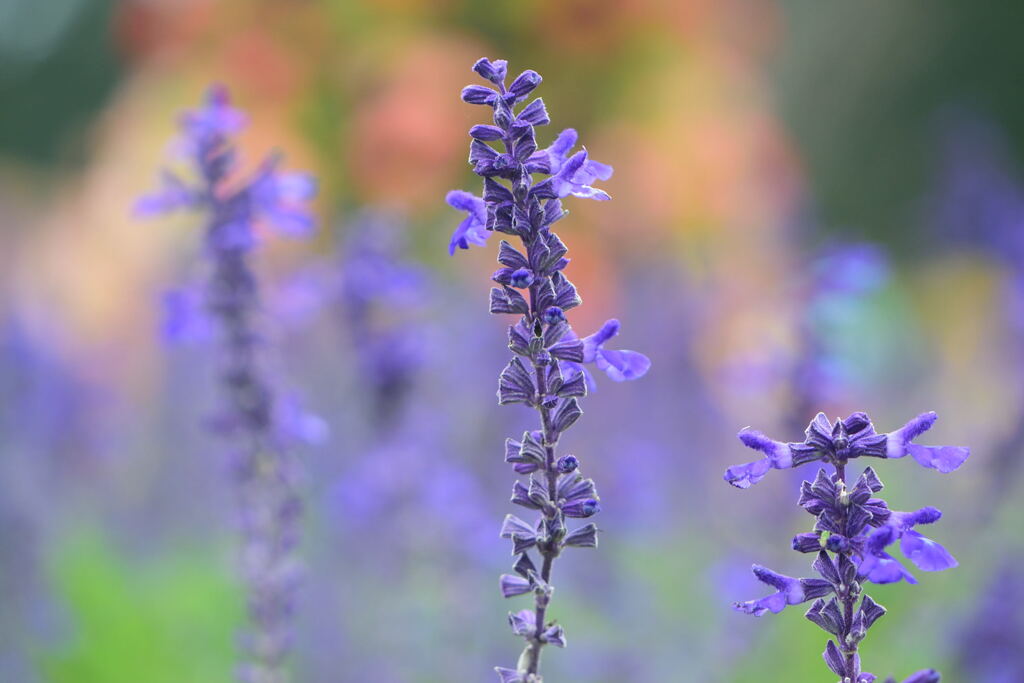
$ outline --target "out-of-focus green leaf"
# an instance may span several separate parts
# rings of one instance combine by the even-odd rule
[[[241,596],[225,568],[217,560],[217,554],[178,548],[170,549],[161,557],[142,560],[121,556],[96,535],[74,541],[60,554],[53,571],[56,588],[67,605],[71,625],[69,638],[39,658],[46,679],[55,683],[149,683],[230,680],[234,659],[234,633],[241,617]]]

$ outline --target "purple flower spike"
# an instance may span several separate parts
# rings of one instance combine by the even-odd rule
[[[452,207],[458,210],[467,212],[467,216],[453,233],[449,246],[449,255],[454,255],[456,248],[468,249],[470,243],[480,246],[486,245],[487,239],[491,233],[486,227],[487,216],[486,207],[484,200],[469,193],[461,190],[453,190],[447,194],[446,201]]]
[[[210,273],[201,294],[186,290],[164,297],[165,337],[206,341],[216,336],[221,345],[216,354],[223,367],[220,373],[223,404],[210,426],[230,440],[233,482],[240,505],[243,569],[249,616],[246,659],[238,666],[244,680],[279,681],[286,679],[296,592],[301,566],[295,551],[301,527],[301,502],[295,486],[297,464],[289,446],[301,442],[315,442],[326,438],[326,423],[302,410],[290,395],[278,396],[262,370],[254,340],[260,339],[258,281],[249,259],[256,244],[255,223],[265,222],[286,235],[309,235],[314,225],[307,203],[317,191],[312,175],[280,171],[281,157],[271,155],[251,178],[232,178],[237,153],[231,137],[245,125],[245,115],[232,107],[226,89],[215,87],[210,90],[202,107],[181,116],[182,139],[178,146],[193,168],[189,180],[165,171],[161,189],[140,199],[135,210],[142,215],[154,215],[176,209],[189,209],[199,213],[205,226],[204,245]]]
[[[921,465],[945,473],[953,472],[962,465],[970,455],[969,449],[964,447],[942,446],[926,446],[910,443],[913,439],[929,429],[937,419],[936,412],[928,412],[918,416],[899,429],[887,435],[887,457],[894,459],[903,457],[909,454]]]
[[[815,518],[814,530],[793,536],[790,547],[797,552],[817,555],[811,567],[822,578],[793,578],[754,565],[756,577],[776,589],[776,593],[760,599],[735,604],[736,610],[757,616],[781,612],[786,606],[814,599],[804,617],[830,635],[824,654],[825,665],[844,682],[873,683],[878,677],[861,669],[858,647],[872,625],[885,614],[885,609],[863,592],[865,581],[881,584],[904,581],[914,585],[918,580],[886,550],[899,540],[902,553],[922,571],[937,571],[957,567],[957,562],[945,548],[915,530],[914,526],[939,522],[943,513],[931,506],[911,512],[893,511],[878,495],[884,486],[871,466],[855,478],[847,478],[847,464],[862,456],[884,459],[903,457],[914,445],[909,442],[929,428],[935,421],[935,413],[925,413],[890,435],[876,433],[868,416],[859,412],[832,423],[820,412],[806,429],[804,442],[780,442],[748,428],[738,434],[744,445],[764,453],[764,459],[727,469],[724,479],[742,490],[759,481],[771,468],[782,469],[816,461],[833,467],[830,475],[821,467],[813,481],[802,481],[798,505]],[[918,683],[935,682],[939,675],[932,670],[923,670],[906,680]],[[967,457],[967,448],[946,448],[962,452],[959,462]]]
[[[449,253],[472,244],[483,245],[493,230],[518,239],[517,244],[502,239],[498,252],[499,269],[493,273],[489,302],[492,314],[513,314],[517,319],[508,329],[507,345],[514,355],[499,376],[498,399],[501,404],[519,403],[537,411],[541,428],[505,441],[504,459],[521,478],[514,483],[511,502],[539,515],[535,524],[509,515],[500,534],[512,542],[516,574],[501,577],[501,590],[506,597],[532,593],[534,606],[510,616],[513,631],[527,642],[516,669],[496,668],[503,683],[540,682],[540,655],[544,646],[566,647],[564,630],[547,619],[553,588],[549,583],[554,560],[567,548],[597,548],[598,526],[573,520],[590,518],[602,510],[594,482],[582,476],[578,456],[556,454],[558,440],[582,415],[580,401],[594,385],[586,364],[593,364],[616,382],[641,378],[650,368],[650,359],[634,351],[604,349],[604,344],[620,330],[618,320],[610,320],[595,334],[580,340],[566,314],[583,301],[563,271],[569,264],[567,247],[551,227],[566,214],[560,199],[571,195],[606,200],[609,196],[591,185],[612,175],[612,167],[590,160],[585,150],[569,156],[578,139],[575,130],[565,129],[548,148],[538,149],[536,128],[551,122],[542,98],[518,107],[543,80],[538,73],[526,69],[506,87],[507,65],[503,60],[480,59],[472,69],[495,87],[469,85],[461,91],[464,102],[492,107],[493,121],[470,127],[470,164],[483,181],[482,197],[458,189],[447,194],[447,204],[467,214],[450,239]],[[540,555],[541,562],[532,561],[531,554]],[[535,182],[534,175],[549,176]]]

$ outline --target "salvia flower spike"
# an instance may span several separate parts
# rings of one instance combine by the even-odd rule
[[[580,400],[594,383],[587,366],[591,364],[617,382],[645,375],[651,362],[638,352],[606,349],[605,344],[619,332],[619,321],[611,320],[593,335],[580,338],[567,322],[567,313],[582,301],[563,271],[569,261],[566,247],[550,226],[565,215],[560,200],[572,196],[601,200],[611,199],[608,194],[592,185],[611,176],[613,168],[590,158],[585,148],[573,153],[577,132],[567,128],[546,148],[538,148],[535,129],[550,122],[544,103],[540,97],[520,106],[541,82],[540,74],[528,69],[507,84],[507,62],[481,59],[472,68],[492,86],[470,85],[461,92],[464,102],[491,107],[494,123],[472,126],[469,162],[483,179],[482,197],[458,189],[447,194],[448,205],[467,214],[451,236],[449,251],[485,245],[494,231],[520,239],[520,248],[503,239],[498,246],[499,268],[492,277],[497,286],[490,291],[490,313],[518,315],[518,321],[509,328],[509,347],[514,355],[499,377],[498,399],[500,404],[521,403],[538,411],[540,428],[506,440],[504,457],[521,479],[514,484],[512,502],[538,517],[534,522],[509,514],[501,528],[501,536],[513,543],[514,573],[500,577],[500,588],[505,597],[532,594],[534,607],[509,614],[511,630],[527,642],[515,668],[496,668],[501,683],[540,683],[540,656],[544,645],[566,646],[564,627],[549,619],[553,560],[567,547],[592,548],[597,546],[597,526],[590,521],[569,529],[568,519],[586,520],[601,511],[595,483],[582,475],[578,456],[556,454],[559,437],[581,417]]]
[[[314,179],[307,174],[281,171],[279,155],[271,155],[248,178],[238,178],[233,137],[245,124],[246,116],[232,106],[226,89],[213,86],[201,108],[185,113],[180,120],[182,134],[175,147],[192,168],[188,179],[165,170],[161,189],[140,199],[135,210],[144,217],[186,208],[202,216],[205,225],[204,246],[211,270],[205,288],[197,297],[201,309],[188,314],[192,307],[174,306],[176,318],[191,316],[206,322],[217,333],[223,403],[214,425],[230,439],[234,483],[240,506],[240,521],[243,534],[242,567],[246,584],[250,628],[243,638],[247,655],[238,670],[239,681],[266,683],[282,683],[287,680],[286,661],[290,648],[294,594],[301,569],[294,550],[298,541],[301,505],[295,489],[295,465],[287,444],[304,437],[292,403],[275,399],[274,392],[258,361],[261,342],[256,319],[259,308],[258,283],[248,259],[258,243],[258,228],[264,226],[289,236],[309,234],[314,223],[306,202],[316,193]],[[173,328],[198,326],[177,321]]]
[[[724,479],[742,490],[760,481],[770,469],[784,469],[816,461],[832,467],[832,474],[820,468],[813,481],[802,482],[798,505],[817,519],[812,531],[798,535],[791,541],[794,551],[815,555],[812,566],[818,578],[798,578],[785,576],[755,564],[754,575],[776,592],[764,598],[734,604],[735,609],[755,616],[780,612],[787,606],[813,601],[805,616],[831,636],[824,653],[825,662],[842,683],[872,683],[877,677],[861,670],[858,646],[876,620],[886,613],[884,608],[863,592],[863,583],[918,582],[912,574],[887,549],[898,541],[903,555],[921,571],[939,571],[957,566],[956,560],[940,545],[914,528],[939,521],[942,512],[930,506],[911,512],[894,511],[877,495],[884,486],[871,466],[853,481],[847,479],[846,467],[851,460],[862,457],[897,459],[909,455],[923,466],[945,472],[956,470],[969,456],[968,448],[918,445],[912,442],[935,423],[936,413],[924,413],[894,432],[877,434],[867,414],[856,413],[832,423],[820,412],[806,430],[804,442],[782,443],[747,428],[738,434],[743,444],[764,454],[764,459],[727,469]],[[937,683],[941,676],[930,668],[911,675],[903,683]]]

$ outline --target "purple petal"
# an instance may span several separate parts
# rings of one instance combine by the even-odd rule
[[[937,522],[942,516],[941,511],[931,506],[927,506],[916,511],[903,513],[894,511],[893,516],[899,519],[903,526],[908,529],[918,524],[931,524]]]
[[[600,329],[596,332],[583,339],[584,345],[584,362],[594,362],[596,359],[596,352],[606,342],[618,334],[620,329],[620,322],[616,319],[610,319],[604,323]]]
[[[187,111],[181,116],[181,124],[188,134],[197,138],[214,135],[229,135],[239,132],[247,123],[246,114],[230,106],[230,99],[227,89],[221,85],[214,85],[209,88],[205,97],[205,105],[199,109]]]
[[[603,190],[584,185],[573,183],[571,190],[566,194],[582,198],[587,198],[599,201],[611,201],[611,196]]]
[[[758,580],[765,584],[784,592],[789,593],[795,589],[799,589],[799,579],[794,578],[782,575],[766,567],[756,564],[752,566],[752,570]]]
[[[901,551],[915,566],[924,571],[940,571],[958,566],[958,562],[943,546],[915,531],[911,530],[905,532],[901,541]]]
[[[910,455],[922,466],[935,469],[942,473],[949,473],[959,468],[970,455],[969,449],[964,447],[944,446],[926,446],[915,444],[908,444],[906,448]]]
[[[608,377],[617,382],[641,378],[649,369],[651,362],[648,357],[638,352],[627,350],[599,350],[596,355],[595,363],[597,368],[605,372]]]
[[[317,194],[317,182],[313,175],[301,172],[287,172],[276,174],[276,187],[279,198],[286,201],[293,201],[297,202],[310,200]]]
[[[771,461],[766,458],[753,462],[734,466],[727,469],[723,478],[732,485],[742,489],[748,488],[762,479],[772,467]]]
[[[187,208],[192,206],[197,202],[197,198],[191,189],[179,178],[175,174],[165,170],[161,175],[161,188],[155,192],[146,194],[139,198],[134,207],[134,214],[139,217],[151,217],[163,214],[181,208]]]
[[[763,452],[776,469],[783,469],[792,467],[792,454],[788,444],[771,439],[759,431],[750,429],[744,429],[737,435],[742,443],[748,447]]]
[[[887,458],[900,458],[907,455],[907,445],[915,438],[932,427],[937,418],[937,414],[933,411],[919,415],[897,430],[887,435]]]
[[[565,160],[569,151],[575,146],[578,138],[577,132],[573,128],[569,128],[562,131],[548,149],[551,154],[555,155],[561,161]],[[553,168],[551,172],[555,173],[558,169]]]
[[[482,199],[469,192],[462,190],[452,190],[446,194],[446,201],[451,207],[461,211],[465,211],[475,215],[483,207],[484,203]]]
[[[587,161],[587,151],[584,149],[577,152],[567,159],[557,175],[566,180],[572,182],[574,181],[574,177]]]
[[[446,200],[449,205],[459,210],[466,211],[468,215],[453,232],[449,245],[449,254],[454,254],[456,248],[468,249],[470,243],[480,246],[485,245],[491,233],[486,227],[486,212],[484,200],[468,192],[460,190],[453,190],[447,194]]]
[[[264,209],[266,220],[279,232],[288,236],[304,236],[310,234],[315,226],[315,220],[310,212],[299,207],[271,206]]]
[[[161,325],[161,335],[166,341],[174,343],[204,341],[212,336],[212,322],[203,307],[201,294],[192,290],[172,290],[164,293],[161,298],[163,317]]]
[[[807,599],[800,580],[780,574],[760,565],[753,565],[753,572],[761,582],[778,589],[776,593],[760,599],[735,604],[734,609],[756,616],[760,616],[767,612],[778,613],[782,611],[786,605],[793,605],[801,603]]]
[[[592,160],[590,160],[587,165],[587,169],[588,173],[593,175],[595,179],[602,180],[607,180],[611,178],[614,171],[612,166]]]
[[[733,606],[736,610],[759,617],[768,612],[776,614],[780,612],[786,607],[787,603],[782,593],[776,593],[764,598],[734,604]]]
[[[859,570],[860,574],[872,582],[878,584],[896,583],[903,579],[912,584],[916,584],[917,580],[896,560],[887,553],[882,552],[878,555],[867,555],[861,563]]]

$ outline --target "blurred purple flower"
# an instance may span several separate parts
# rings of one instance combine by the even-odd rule
[[[980,584],[981,594],[969,603],[972,611],[952,636],[950,646],[954,648],[956,660],[964,680],[992,683],[1016,683],[1024,679],[1024,653],[1020,645],[1024,640],[1024,612],[1014,607],[1024,603],[1024,575],[1020,570],[1024,557],[1012,553],[1002,559],[987,580]]]
[[[300,409],[292,398],[278,399],[256,359],[259,336],[256,318],[260,309],[257,278],[248,261],[249,252],[256,243],[254,224],[262,220],[286,235],[304,235],[312,229],[312,218],[305,205],[316,189],[310,175],[280,172],[278,155],[267,159],[252,178],[231,184],[236,157],[232,136],[244,126],[245,116],[231,106],[226,89],[215,86],[208,91],[204,106],[181,116],[182,139],[177,146],[193,165],[194,185],[166,172],[161,190],[138,201],[137,212],[145,216],[185,208],[201,213],[206,223],[205,245],[211,271],[202,296],[184,289],[164,297],[165,335],[178,338],[202,336],[208,326],[217,328],[222,366],[220,375],[224,404],[214,424],[231,441],[232,465],[243,534],[242,569],[247,590],[250,629],[243,639],[248,654],[237,672],[241,681],[284,681],[290,647],[295,591],[302,572],[295,550],[299,536],[301,504],[295,489],[296,464],[287,446],[302,441],[316,441],[324,436],[325,424]]]
[[[571,378],[575,372],[584,375],[588,391],[597,391],[597,386],[592,375],[584,365],[592,363],[614,381],[618,382],[640,378],[647,372],[651,364],[648,357],[636,351],[624,350],[609,350],[604,348],[605,343],[618,334],[620,327],[619,321],[611,318],[598,331],[582,339],[583,345],[583,358],[581,362],[563,361],[562,365],[567,371],[567,376]],[[579,339],[574,332],[570,331],[563,338],[563,342],[572,343]]]
[[[795,402],[793,413],[795,426],[800,425],[814,406],[831,404],[860,384],[864,384],[867,361],[862,345],[852,346],[850,340],[856,338],[868,310],[871,296],[883,288],[889,279],[889,265],[885,253],[875,245],[863,243],[829,245],[817,251],[808,273],[799,328],[800,345],[793,371]]]
[[[267,157],[251,179],[229,188],[237,156],[230,137],[244,127],[246,119],[239,111],[231,107],[226,89],[215,85],[208,91],[203,107],[186,113],[181,117],[182,139],[179,147],[193,169],[199,184],[190,184],[171,171],[163,170],[161,189],[139,199],[135,206],[136,216],[151,217],[182,209],[211,212],[211,220],[207,233],[207,247],[246,250],[255,245],[256,239],[253,229],[256,223],[265,223],[284,235],[303,236],[311,232],[314,220],[306,204],[316,193],[316,182],[310,174],[280,171],[281,156],[275,154]]]

